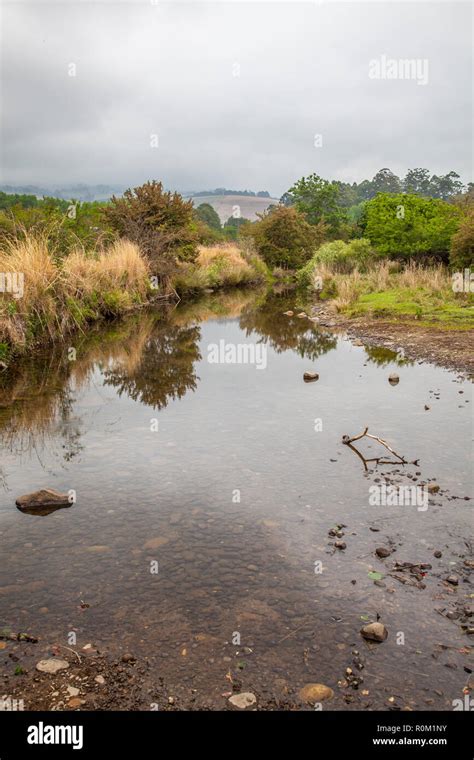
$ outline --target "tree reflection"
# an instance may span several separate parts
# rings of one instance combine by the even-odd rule
[[[321,331],[321,328],[316,326],[306,318],[289,317],[283,313],[291,307],[287,296],[272,293],[267,298],[263,306],[249,307],[244,310],[239,321],[240,327],[245,331],[247,336],[256,333],[278,353],[293,349],[299,356],[313,360],[337,347],[337,337],[330,333]]]

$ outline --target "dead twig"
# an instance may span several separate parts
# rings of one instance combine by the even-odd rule
[[[419,459],[411,461],[405,459],[405,457],[399,454],[383,439],[377,436],[368,433],[368,427],[366,427],[363,432],[355,436],[344,435],[342,438],[342,443],[348,446],[358,455],[363,462],[365,470],[367,470],[367,462],[375,462],[378,464],[385,464],[389,465],[398,464],[409,464],[417,466],[419,465]],[[352,445],[356,441],[361,439],[367,437],[376,441],[386,448],[398,461],[389,460],[379,457],[367,458]]]

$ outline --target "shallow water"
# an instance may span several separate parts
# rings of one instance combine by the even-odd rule
[[[154,313],[145,313],[75,338],[77,361],[68,361],[68,346],[21,361],[0,386],[0,536],[3,560],[0,564],[0,626],[33,633],[45,643],[68,644],[68,633],[76,632],[78,649],[88,643],[115,656],[127,650],[150,661],[150,679],[163,677],[173,693],[197,707],[221,707],[231,678],[269,704],[291,703],[305,682],[324,682],[337,692],[328,709],[400,708],[449,709],[465,688],[468,638],[458,622],[435,612],[469,599],[470,586],[463,565],[472,525],[470,468],[472,408],[471,385],[450,372],[425,364],[411,364],[392,351],[361,347],[306,320],[282,314],[295,306],[295,296],[233,293]],[[425,511],[413,506],[371,506],[368,489],[386,475],[402,485],[436,480],[441,487]],[[419,460],[419,465],[368,465],[340,441],[344,434],[357,435],[367,426],[409,460]],[[72,507],[41,516],[19,512],[15,497],[43,487],[75,491],[77,500]],[[209,346],[223,340],[228,344],[258,343],[266,349],[266,365],[209,363]],[[405,585],[387,575],[395,561],[431,563],[422,589]],[[384,644],[365,644],[358,629],[378,614],[390,632]],[[339,684],[357,649],[365,662],[359,690]],[[368,458],[387,454],[377,442],[366,439],[355,444]],[[338,551],[327,531],[343,523],[347,549]],[[391,544],[397,551],[384,561],[374,556],[374,548]],[[452,571],[461,574],[458,588],[442,582]],[[304,371],[318,371],[318,382],[303,383]],[[367,573],[381,571],[385,586],[377,586]],[[396,370],[401,381],[392,387],[387,376]],[[433,559],[433,549],[442,549],[443,558]]]

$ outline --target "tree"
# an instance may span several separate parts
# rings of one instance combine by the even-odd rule
[[[298,268],[304,264],[312,255],[316,247],[323,242],[326,230],[325,224],[321,221],[315,225],[309,224],[304,215],[293,207],[278,206],[262,215],[259,221],[244,226],[241,232],[243,236],[253,238],[257,251],[262,257],[267,265],[271,267]]]
[[[452,236],[449,263],[455,269],[461,271],[474,265],[474,204],[471,204],[462,218],[457,232]]]
[[[400,180],[389,168],[383,168],[376,173],[372,180],[372,190],[374,195],[377,193],[399,193],[401,190],[401,185]]]
[[[432,175],[430,182],[430,190],[429,194],[434,198],[437,198],[447,200],[459,194],[463,191],[463,185],[458,174],[451,170],[448,174],[442,176]]]
[[[196,209],[196,214],[199,219],[206,224],[212,229],[219,231],[221,230],[221,224],[220,219],[217,213],[214,208],[210,204],[206,203],[201,203]]]
[[[380,255],[403,258],[420,257],[433,257],[447,261],[451,237],[458,228],[461,212],[457,207],[438,199],[425,198],[412,194],[380,194],[365,204],[364,211],[364,236],[369,239]]]
[[[337,234],[340,223],[345,220],[345,212],[339,205],[340,188],[337,183],[326,180],[315,174],[303,177],[294,184],[285,195],[285,204],[291,203],[299,212],[303,213],[310,224],[316,225],[321,222],[327,224],[330,234]]]
[[[165,281],[173,271],[177,261],[193,261],[197,254],[198,226],[194,216],[193,200],[186,201],[177,193],[165,192],[161,182],[151,181],[133,189],[129,189],[119,198],[113,196],[110,203],[104,210],[105,217],[115,231],[119,234],[137,243],[153,265],[153,274]]]
[[[430,196],[430,173],[428,169],[418,168],[408,170],[403,182],[403,190],[407,193],[412,193],[424,196]]]

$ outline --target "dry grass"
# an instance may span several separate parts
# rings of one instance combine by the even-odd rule
[[[105,250],[89,253],[79,249],[73,250],[65,259],[55,258],[46,235],[30,234],[24,232],[17,239],[3,240],[0,250],[0,273],[14,273],[23,286],[21,296],[16,298],[9,285],[7,292],[0,294],[0,343],[20,346],[46,335],[50,338],[62,337],[73,325],[77,326],[106,314],[119,314],[138,304],[145,302],[150,288],[147,263],[136,245],[126,240],[118,240]]]
[[[199,246],[197,259],[194,264],[182,265],[179,272],[174,280],[174,286],[179,292],[192,291],[197,291],[208,288],[222,288],[232,286],[249,284],[264,280],[266,275],[266,267],[256,254],[244,251],[232,242],[218,245],[204,246]]]

